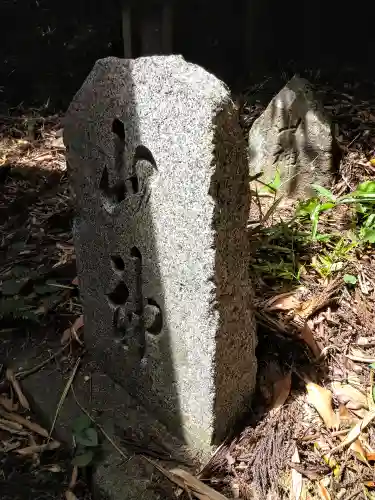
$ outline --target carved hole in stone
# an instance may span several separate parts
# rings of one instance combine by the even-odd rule
[[[148,298],[144,310],[144,320],[145,328],[147,332],[157,336],[161,332],[163,324],[163,320],[162,313],[161,309],[155,300]]]
[[[142,257],[141,253],[138,248],[134,246],[134,247],[131,248],[130,253],[131,256],[136,258],[142,261]]]
[[[140,160],[144,160],[150,162],[156,169],[156,162],[151,152],[147,147],[143,145],[139,145],[135,150],[133,164],[135,165],[136,162]]]
[[[132,191],[134,194],[139,192],[139,183],[138,178],[135,174],[134,176],[130,177],[130,180],[129,178],[132,187]]]
[[[120,140],[124,141],[125,139],[125,128],[123,122],[117,118],[115,118],[112,123],[112,131]]]
[[[126,285],[123,281],[120,281],[116,286],[114,290],[108,294],[108,299],[111,304],[115,306],[118,306],[123,305],[126,303],[129,296],[129,291]]]
[[[111,256],[111,260],[112,266],[115,271],[120,271],[120,272],[124,271],[125,267],[125,264],[123,260],[120,256],[116,255],[118,256]]]

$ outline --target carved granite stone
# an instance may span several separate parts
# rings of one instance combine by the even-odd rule
[[[211,74],[177,56],[160,56],[128,60],[111,58],[98,61],[69,108],[65,123],[65,139],[67,158],[77,210],[74,232],[80,286],[85,318],[85,341],[104,369],[163,422],[173,434],[197,450],[207,451],[211,444],[224,438],[237,418],[248,410],[255,383],[256,366],[255,351],[256,342],[249,268],[249,240],[246,230],[250,202],[246,148],[237,113],[226,87]]]
[[[333,147],[333,141],[330,122],[324,114],[322,107],[316,100],[310,85],[306,80],[295,76],[286,85],[271,101],[265,111],[254,123],[249,132],[249,164],[251,177],[264,171],[261,181],[268,184],[280,173],[281,183],[279,191],[293,198],[312,194],[311,184],[316,183],[326,187],[330,185],[334,168],[332,151]]]

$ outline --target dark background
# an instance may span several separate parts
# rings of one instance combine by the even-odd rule
[[[374,6],[369,2],[306,1],[242,0],[221,2],[217,0],[175,0],[174,35],[174,52],[183,54],[186,59],[199,63],[222,78],[234,89],[248,85],[270,73],[291,72],[318,68],[336,75],[350,66],[355,66],[359,74],[372,77],[375,45],[374,24]],[[51,0],[0,0],[1,41],[0,50],[0,100],[8,106],[48,105],[49,109],[64,109],[90,70],[95,60],[109,55],[122,56],[120,1],[76,0],[55,1]],[[142,1],[147,9],[147,0]]]

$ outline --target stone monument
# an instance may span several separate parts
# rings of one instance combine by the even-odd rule
[[[109,58],[98,61],[71,104],[66,117],[64,131],[68,166],[77,210],[74,231],[80,289],[84,309],[85,327],[85,342],[105,371],[132,394],[173,433],[192,448],[203,452],[226,437],[238,417],[248,410],[255,383],[256,367],[255,351],[256,340],[251,283],[249,273],[249,239],[246,229],[250,204],[246,147],[236,109],[224,84],[203,69],[187,62],[181,56],[157,56],[128,60]]]
[[[271,183],[278,175],[281,181],[279,191],[291,198],[314,195],[310,185],[316,183],[326,187],[330,186],[334,169],[333,153],[334,143],[331,131],[331,125],[324,113],[322,105],[316,100],[311,86],[307,80],[294,76],[285,86],[271,101],[265,111],[253,124],[249,133],[249,152],[250,172],[252,176],[264,172],[261,181],[266,184]]]

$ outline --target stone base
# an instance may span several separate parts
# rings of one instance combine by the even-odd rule
[[[112,500],[158,500],[174,498],[173,487],[153,466],[142,457],[141,453],[147,454],[166,468],[171,468],[177,465],[184,467],[193,467],[193,461],[178,441],[167,432],[166,428],[145,411],[143,407],[125,391],[117,385],[106,375],[100,372],[94,362],[83,361],[73,383],[74,392],[79,402],[105,431],[123,452],[127,460],[103,437],[101,447],[101,458],[94,468],[92,485],[95,498],[104,498]],[[58,404],[71,372],[71,363],[59,361],[59,369],[53,363],[22,381],[22,387],[41,423],[49,430]],[[82,413],[75,400],[70,390],[58,417],[54,433],[57,438],[73,449],[72,427],[74,422]],[[44,348],[43,353],[28,358],[28,362],[16,361],[14,365],[26,369],[37,364],[47,356]],[[157,456],[164,456],[165,460],[157,460]],[[131,441],[134,445],[125,444]]]

